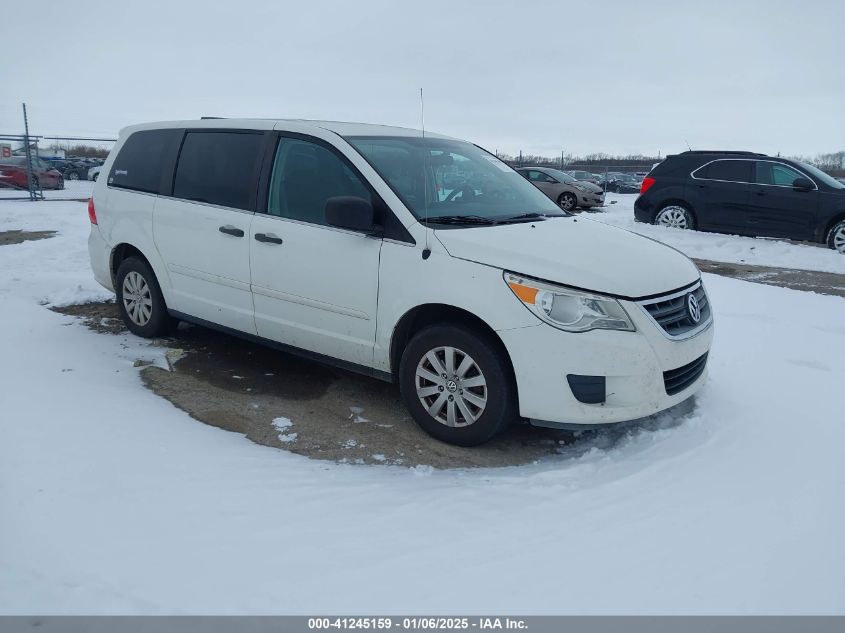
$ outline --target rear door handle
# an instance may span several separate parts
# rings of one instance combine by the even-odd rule
[[[760,189],[756,190],[755,189],[754,193],[759,196],[763,196],[767,194],[766,193],[764,190]]]
[[[231,225],[225,225],[219,227],[219,232],[237,237],[244,237],[244,231],[235,227]]]
[[[258,241],[264,243],[282,244],[283,240],[274,234],[270,233],[256,233],[254,237]]]

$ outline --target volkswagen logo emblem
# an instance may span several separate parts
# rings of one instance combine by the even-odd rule
[[[691,321],[695,324],[699,323],[701,319],[701,309],[699,305],[698,301],[694,294],[690,293],[687,297],[687,309],[688,315]]]

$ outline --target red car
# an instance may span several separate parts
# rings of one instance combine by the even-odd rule
[[[17,189],[28,189],[27,181],[26,156],[14,156],[9,158],[0,159],[0,187],[9,187]],[[41,189],[64,189],[64,179],[61,173],[52,167],[45,160],[32,156],[33,175],[35,180],[36,188],[40,185]]]

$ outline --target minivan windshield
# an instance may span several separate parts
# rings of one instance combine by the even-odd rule
[[[820,170],[814,166],[803,162],[798,163],[815,178],[821,181],[829,187],[836,189],[845,189],[845,185],[826,173]]]
[[[437,138],[380,136],[376,137],[352,136],[345,139],[366,159],[417,218],[423,220],[468,226],[513,221],[528,221],[544,216],[561,216],[568,215],[543,193],[501,160],[468,142]]]

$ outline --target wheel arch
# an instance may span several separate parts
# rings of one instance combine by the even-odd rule
[[[828,221],[822,233],[819,237],[819,242],[826,244],[828,244],[831,231],[836,225],[845,220],[845,211],[841,211],[840,213],[835,214],[830,221]]]
[[[415,307],[409,310],[399,319],[391,337],[390,348],[390,367],[394,382],[399,380],[399,367],[403,353],[408,343],[415,334],[426,327],[436,324],[454,324],[463,325],[477,331],[490,338],[503,352],[508,364],[507,370],[512,378],[517,395],[518,391],[512,359],[504,343],[495,330],[481,318],[469,311],[449,304],[437,303],[427,303]]]
[[[151,259],[139,248],[133,244],[126,242],[121,242],[112,249],[110,255],[109,268],[113,287],[115,282],[117,271],[121,263],[130,257],[137,257],[144,261],[152,270],[163,293],[167,293],[167,284],[168,280],[162,273]],[[167,294],[165,294],[167,300]]]

